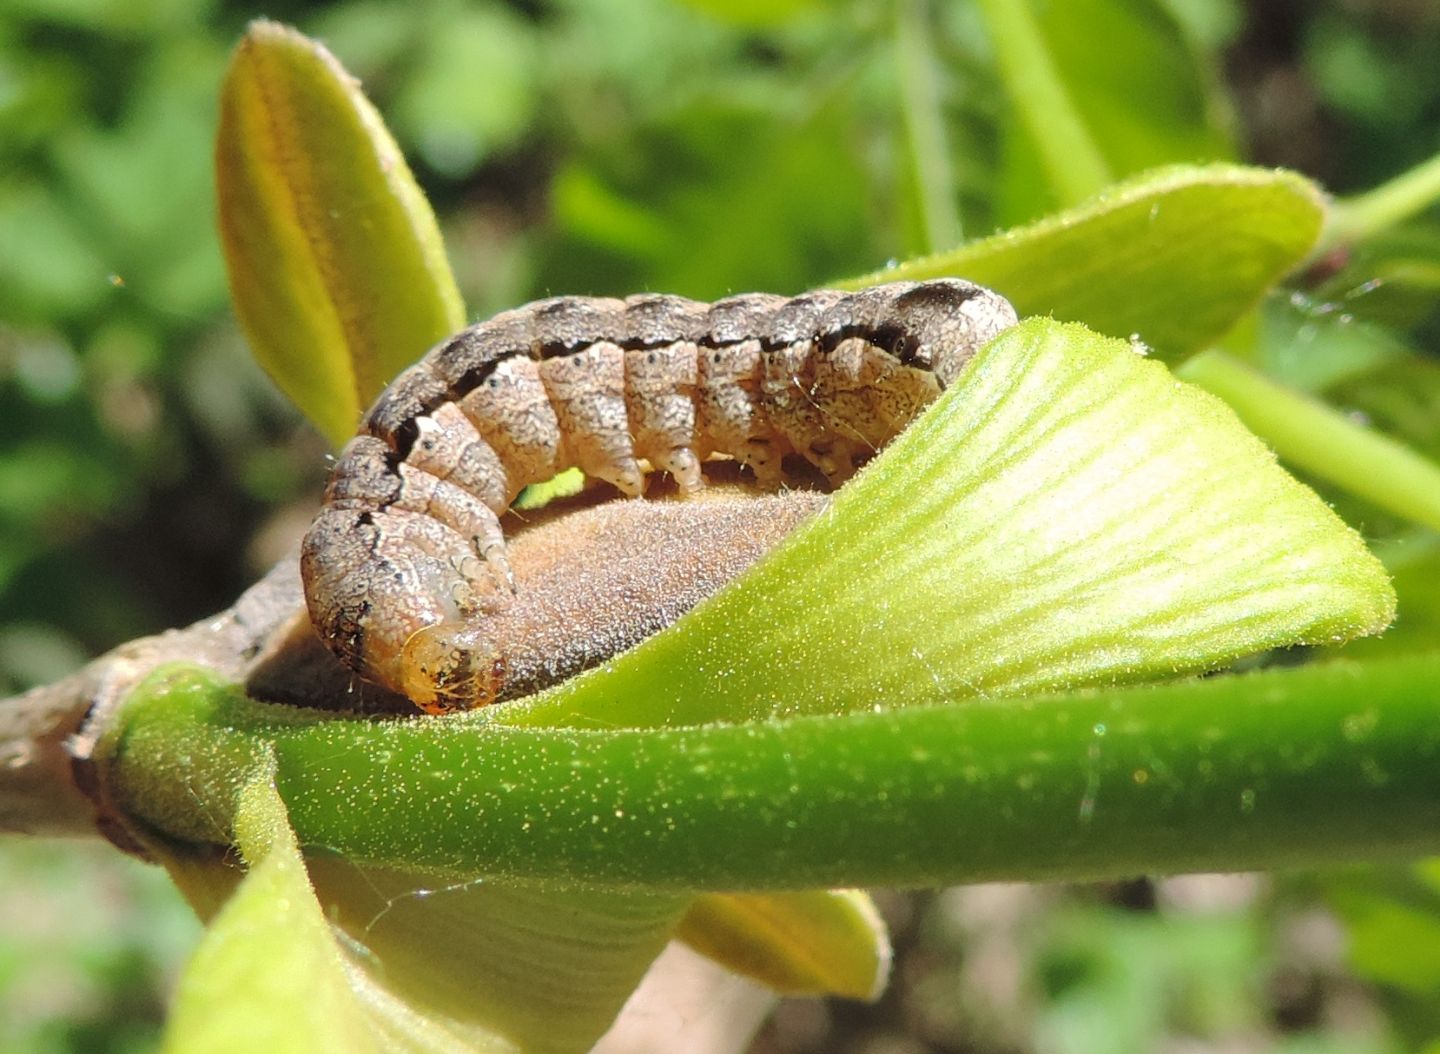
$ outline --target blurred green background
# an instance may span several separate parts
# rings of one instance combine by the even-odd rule
[[[0,598],[0,696],[57,677],[108,646],[218,611],[293,543],[319,496],[327,449],[252,363],[228,307],[213,214],[210,158],[218,88],[229,50],[253,16],[277,17],[324,41],[365,84],[433,200],[472,317],[553,292],[619,293],[658,288],[705,298],[748,289],[794,292],[1044,214],[1053,207],[1031,145],[1008,114],[981,13],[967,2],[751,0],[449,0],[247,4],[181,0],[0,0]],[[1440,1038],[1440,868],[1273,878],[1195,879],[1084,889],[987,888],[887,901],[902,953],[893,990],[878,1007],[794,1003],[757,1041],[761,1051],[1403,1051]],[[1240,158],[1298,168],[1340,194],[1363,190],[1440,151],[1440,5],[1428,1],[1035,0],[1056,59],[1117,175],[1171,161]],[[148,1051],[161,1018],[164,990],[196,928],[160,877],[108,849],[9,842],[0,845],[0,1051]],[[1252,338],[1267,368],[1440,457],[1440,227],[1431,218],[1412,222],[1326,265],[1263,311]],[[1383,549],[1421,555],[1394,561],[1412,612],[1429,600],[1431,618],[1405,621],[1391,640],[1434,646],[1437,544],[1352,499],[1326,494]]]

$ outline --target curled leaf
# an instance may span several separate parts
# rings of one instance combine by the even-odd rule
[[[268,767],[243,780],[234,809],[234,837],[249,869],[244,875],[215,855],[185,855],[160,842],[151,845],[192,901],[213,920],[180,985],[166,1037],[166,1050],[212,1054],[265,1050],[276,1054],[394,1050],[448,1054],[571,1054],[588,1049],[610,1023],[665,942],[687,898],[575,893],[476,883],[437,884],[423,877],[389,869],[364,870],[331,856],[303,859]]]
[[[311,887],[282,803],[267,773],[254,775],[240,792],[235,825],[236,839],[250,869],[215,916],[180,983],[166,1035],[166,1051],[223,1054],[266,1050],[274,1054],[378,1051],[366,1019],[346,977],[342,957]],[[213,886],[234,870],[212,857],[207,864],[161,856],[188,894],[205,885]]]

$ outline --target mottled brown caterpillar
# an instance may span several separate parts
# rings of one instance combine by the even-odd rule
[[[619,299],[560,297],[532,303],[468,328],[429,351],[383,391],[333,469],[322,508],[303,542],[302,571],[311,620],[327,646],[364,677],[405,694],[426,711],[441,712],[487,704],[503,692],[506,660],[487,639],[478,608],[499,582],[513,589],[500,517],[523,488],[574,466],[634,497],[644,491],[644,464],[671,473],[683,493],[702,486],[701,461],[716,454],[747,464],[762,485],[778,486],[785,454],[801,454],[835,485],[907,426],[957,375],[976,350],[1017,320],[1003,297],[963,280],[883,284],[855,293],[822,290],[792,298],[749,293],[706,304],[674,296],[645,294]]]

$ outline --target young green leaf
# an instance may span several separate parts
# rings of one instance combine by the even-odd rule
[[[1440,650],[1440,591],[1434,587],[1440,580],[1440,534],[1422,530],[1384,546],[1382,555],[1393,578],[1398,600],[1396,622],[1383,636],[1351,642],[1343,647],[1346,657],[1360,659],[1382,656],[1435,653]]]
[[[321,45],[286,27],[262,20],[252,24],[235,53],[222,90],[216,162],[219,221],[234,304],[257,359],[329,439],[338,444],[352,433],[361,411],[391,378],[432,344],[463,325],[464,313],[432,213],[383,122],[353,80]]]
[[[959,275],[995,288],[1013,302],[1021,316],[1042,315],[1083,323],[1103,334],[1139,337],[1169,362],[1204,348],[1228,331],[1281,277],[1301,263],[1315,245],[1325,219],[1325,198],[1311,182],[1293,173],[1225,165],[1165,168],[1113,187],[1083,205],[1032,224],[841,284],[853,289],[889,280]]]

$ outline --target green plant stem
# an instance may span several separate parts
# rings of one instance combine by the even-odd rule
[[[1266,441],[1282,459],[1416,523],[1440,530],[1440,467],[1404,445],[1357,423],[1332,408],[1277,383],[1227,353],[1215,349],[1192,357],[1175,370],[1180,377],[1209,391],[1226,401],[1249,428]]]
[[[939,73],[927,36],[926,7],[922,0],[896,0],[895,55],[916,198],[926,243],[921,251],[933,252],[956,247],[962,240],[962,228],[955,201],[955,192],[940,96]]]
[[[979,0],[978,4],[995,48],[1000,77],[1017,115],[1033,139],[1051,184],[1063,205],[1072,205],[1092,196],[1113,181],[1112,173],[1061,79],[1027,0]]]
[[[1436,155],[1383,184],[1357,196],[1336,202],[1332,218],[1325,235],[1322,248],[1358,242],[1374,236],[1412,217],[1440,200],[1440,155]]]
[[[175,839],[206,844],[225,839],[239,786],[273,754],[278,787],[301,843],[369,861],[464,875],[629,890],[734,890],[1112,877],[1143,873],[1310,866],[1372,858],[1416,856],[1440,850],[1440,654],[1364,664],[1344,663],[1143,688],[730,725],[606,732],[505,728],[482,712],[458,718],[378,721],[331,718],[255,703],[196,668],[173,669],[136,694],[105,750],[108,787],[129,816]]]

